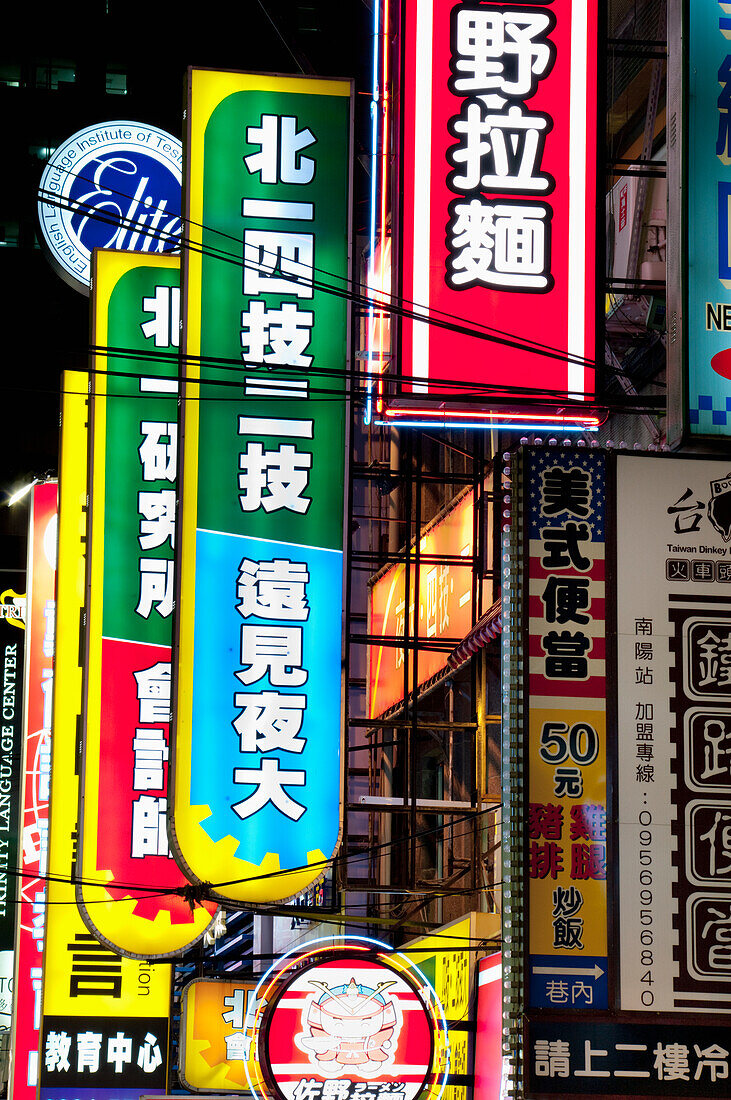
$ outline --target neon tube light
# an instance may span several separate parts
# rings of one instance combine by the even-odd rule
[[[485,420],[472,422],[441,420],[386,420],[374,419],[373,423],[378,426],[393,426],[397,424],[402,427],[432,428],[436,426],[444,428],[461,428],[488,429],[506,427],[506,421]],[[521,429],[534,431],[541,430],[559,429],[566,432],[597,432],[600,425],[568,423],[550,423],[537,421],[528,423],[522,422],[508,422],[507,426],[516,430]]]
[[[375,274],[376,206],[378,166],[377,152],[378,132],[378,104],[379,98],[378,75],[379,26],[380,8],[380,0],[375,0],[374,5],[372,77],[372,97],[370,105],[371,121],[371,162],[369,240],[370,251],[368,280],[369,286],[369,295],[366,369],[368,377],[364,425],[370,424],[372,415],[372,372],[371,357],[374,338],[375,314],[372,292]]]

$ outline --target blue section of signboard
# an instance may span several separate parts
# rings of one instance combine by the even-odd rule
[[[531,955],[529,959],[529,1003],[534,1007],[550,1007],[562,1010],[581,1009],[608,1009],[608,969],[606,957],[586,956]]]
[[[341,605],[342,552],[206,531],[198,531],[196,546],[196,591],[207,593],[196,609],[193,727],[202,733],[194,742],[191,772],[191,803],[211,808],[202,825],[214,843],[230,835],[237,841],[239,857],[258,864],[270,851],[279,855],[281,866],[307,865],[307,853],[318,850],[329,855],[337,844],[340,817],[341,619],[332,609]]]
[[[560,447],[530,452],[529,481],[530,503],[529,538],[539,540],[547,528],[564,528],[567,522],[584,522],[593,541],[603,541],[605,536],[606,481],[605,454],[588,451],[565,451]]]

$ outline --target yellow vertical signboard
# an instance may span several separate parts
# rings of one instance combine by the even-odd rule
[[[169,964],[153,965],[121,958],[89,933],[77,909],[74,888],[78,787],[76,769],[77,739],[82,693],[80,632],[83,619],[87,483],[88,375],[78,372],[66,372],[63,382],[57,593],[56,645],[46,931],[43,977],[42,1030],[39,1064],[39,1100],[50,1100],[54,1096],[77,1097],[94,1088],[100,1095],[112,1086],[120,1100],[127,1100],[166,1089],[169,1009],[172,969]]]
[[[249,1080],[260,1085],[261,1077],[254,1034],[254,1020],[256,1009],[262,1005],[255,1001],[256,982],[214,979],[195,979],[184,988],[181,1000],[181,1036],[179,1052],[179,1075],[182,1085],[194,1091],[249,1092]]]
[[[442,1100],[467,1100],[468,1077],[471,1073],[470,1020],[474,1021],[474,1011],[476,1004],[474,979],[478,960],[491,952],[500,935],[500,915],[473,912],[439,929],[431,935],[409,942],[401,949],[418,967],[431,984],[444,1010],[449,1035],[450,1063],[449,1077]]]
[[[89,474],[91,509],[88,532],[86,662],[83,696],[81,787],[77,899],[88,929],[110,948],[132,958],[161,960],[174,957],[201,937],[211,922],[216,903],[204,902],[193,909],[181,894],[188,882],[169,857],[166,828],[169,697],[173,602],[149,600],[161,571],[171,575],[174,554],[175,442],[179,272],[179,258],[96,248],[93,261],[92,334],[95,347],[90,415],[93,444]]]
[[[529,1007],[582,1011],[608,1008],[607,807],[607,691],[606,528],[607,472],[605,455],[572,448],[526,448],[523,474],[526,490],[525,528],[528,576],[524,649],[528,656],[527,685],[528,768],[525,849],[528,891],[527,922],[527,982]]]

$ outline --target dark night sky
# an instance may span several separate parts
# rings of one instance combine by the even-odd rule
[[[361,92],[368,89],[371,42],[369,0],[249,0],[238,6],[207,4],[186,20],[178,3],[97,2],[83,7],[83,28],[55,5],[28,5],[28,15],[16,14],[4,31],[0,57],[0,79],[20,63],[22,88],[0,86],[0,115],[3,125],[0,183],[0,230],[10,239],[17,233],[20,247],[0,246],[0,304],[3,341],[0,377],[3,424],[0,440],[0,569],[24,565],[25,506],[3,507],[8,492],[31,477],[57,472],[60,375],[64,369],[83,369],[87,362],[89,300],[62,282],[37,244],[36,192],[44,164],[35,151],[40,147],[54,148],[83,127],[120,117],[152,124],[181,137],[184,81],[186,66],[354,77]],[[38,86],[38,66],[73,64],[76,83],[54,91]],[[369,95],[356,95],[356,162],[366,139]],[[119,66],[127,72],[127,95],[105,95],[106,66]],[[365,224],[366,173],[356,168],[356,231]]]

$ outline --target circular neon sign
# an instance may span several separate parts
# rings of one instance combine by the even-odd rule
[[[411,960],[370,940],[325,943],[310,955],[292,958],[279,972],[264,980],[257,991],[258,1003],[263,1006],[255,1028],[262,1081],[249,1081],[253,1091],[272,1094],[283,1100],[365,1100],[366,1094],[385,1100],[413,1100],[426,1089],[433,1098],[441,1093],[448,1070],[448,1044],[441,1010],[434,993]]]
[[[182,226],[181,215],[182,145],[176,138],[158,128],[127,121],[117,121],[88,127],[72,136],[52,153],[40,181],[38,210],[42,234],[52,262],[64,280],[83,293],[89,293],[91,252],[96,247],[155,253],[178,251]]]

